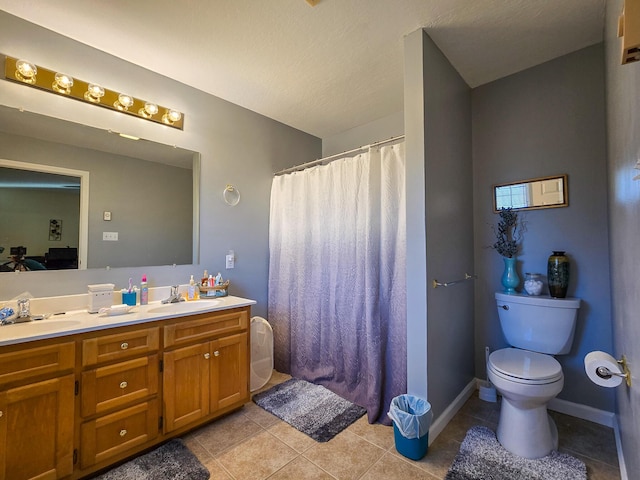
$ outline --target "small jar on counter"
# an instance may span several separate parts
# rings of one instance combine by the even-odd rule
[[[525,275],[524,288],[528,295],[537,296],[541,294],[543,286],[542,275],[538,273],[526,273]]]

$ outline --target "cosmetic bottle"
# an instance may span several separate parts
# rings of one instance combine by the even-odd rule
[[[146,274],[142,276],[140,288],[140,305],[147,305],[148,303],[148,287]]]
[[[209,277],[208,272],[205,268],[201,281],[201,285],[204,287],[208,286],[208,279]]]

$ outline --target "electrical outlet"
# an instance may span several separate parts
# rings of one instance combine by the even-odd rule
[[[118,232],[103,232],[103,241],[118,241]]]
[[[111,221],[111,212],[109,211],[104,211],[103,214],[103,220],[106,221]]]
[[[235,265],[235,256],[232,250],[231,252],[230,250],[229,254],[226,255],[226,269],[233,269]]]

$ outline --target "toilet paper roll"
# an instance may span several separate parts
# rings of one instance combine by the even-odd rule
[[[610,372],[621,373],[620,367],[615,358],[605,352],[599,351],[591,351],[584,358],[585,370],[590,380],[600,386],[611,388],[619,386],[622,382],[622,377],[613,375],[607,378],[607,376],[598,373],[598,368],[601,367],[607,368]]]

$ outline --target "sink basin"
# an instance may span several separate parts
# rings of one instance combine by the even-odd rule
[[[196,312],[202,310],[207,310],[220,304],[222,300],[216,299],[211,300],[205,300],[194,302],[183,302],[163,305],[155,307],[148,310],[149,313],[156,313],[160,314],[167,313],[175,313]]]

